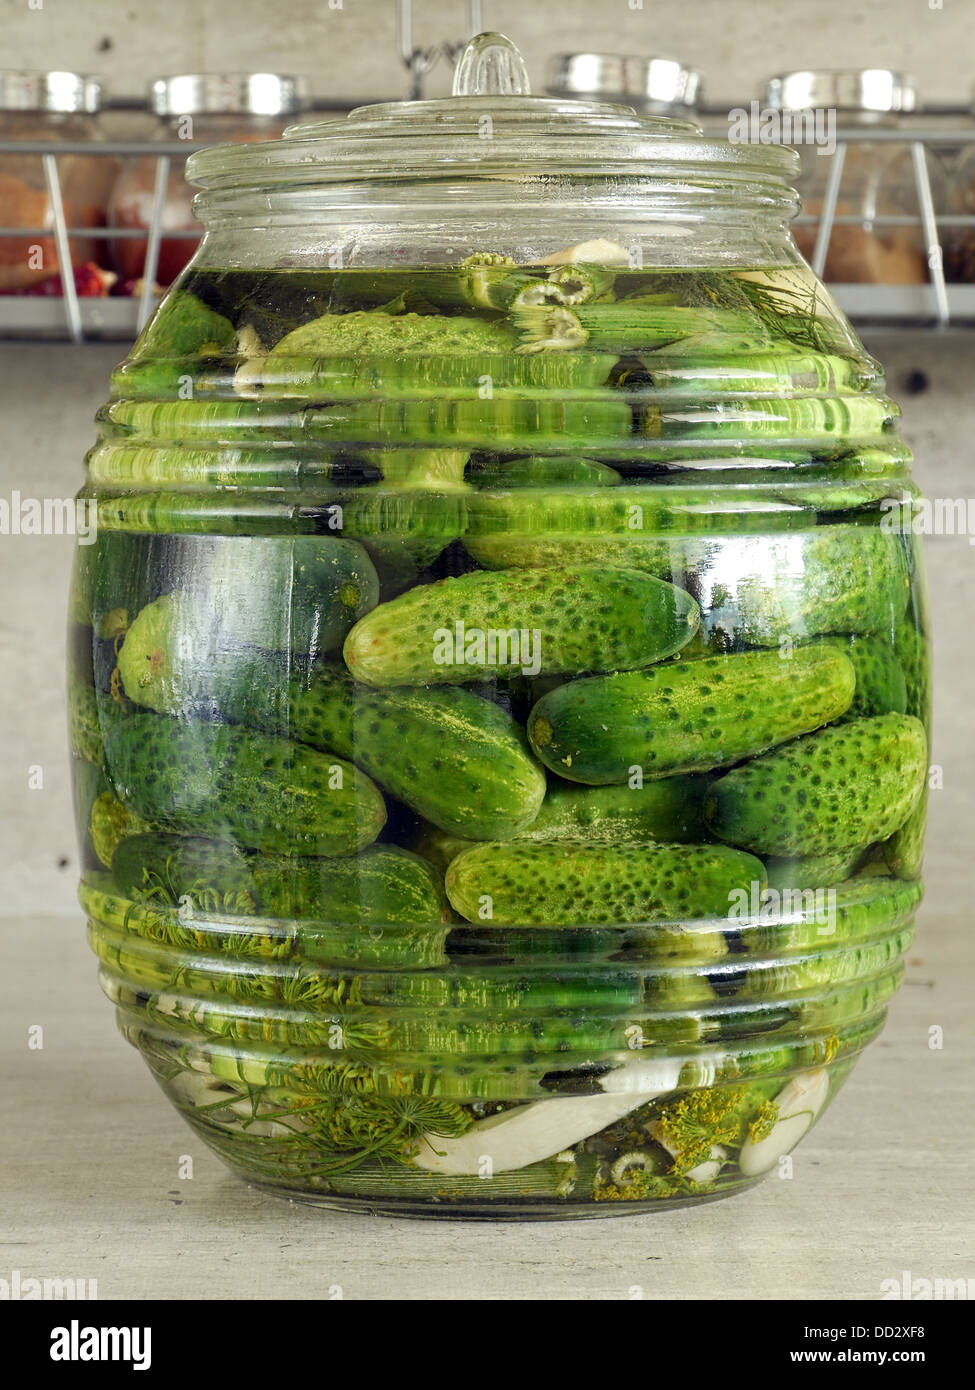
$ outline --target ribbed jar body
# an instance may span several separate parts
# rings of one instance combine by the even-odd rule
[[[909,523],[909,461],[880,372],[788,241],[789,194],[714,173],[509,174],[492,172],[204,195],[209,236],[112,382],[83,494],[97,502],[98,541],[78,549],[70,645],[72,734],[89,935],[121,1027],[186,1120],[241,1176],[311,1201],[428,1215],[559,1217],[650,1209],[730,1194],[781,1168],[883,1023],[914,928],[927,770],[928,657],[920,561]]]

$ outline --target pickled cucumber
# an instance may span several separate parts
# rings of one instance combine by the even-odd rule
[[[345,661],[358,679],[372,685],[456,683],[521,672],[530,674],[628,669],[651,664],[675,653],[694,637],[700,618],[696,605],[686,592],[637,572],[591,569],[526,571],[502,575],[475,572],[418,588],[372,611],[351,630],[344,647]]]
[[[409,688],[378,690],[356,685],[344,671],[327,667],[318,671],[309,687],[293,686],[284,718],[292,737],[352,760],[382,787],[445,832],[473,839],[508,839],[533,822],[545,793],[545,776],[528,751],[523,731],[501,707],[466,690]],[[233,714],[252,723],[263,723],[261,691],[245,691]],[[273,708],[269,728],[276,725],[276,712]]]
[[[735,892],[766,883],[764,865],[751,855],[719,846],[652,843],[633,848],[576,843],[534,844],[485,844],[459,854],[449,865],[445,879],[448,898],[466,920],[504,926],[563,926],[648,922],[673,919],[683,921],[699,917],[726,917]]]
[[[850,659],[834,648],[795,648],[788,660],[768,651],[672,662],[643,671],[587,678],[565,684],[542,698],[533,708],[527,725],[531,747],[546,766],[568,780],[598,785],[630,783],[641,778],[707,770],[732,763],[807,732],[843,714],[853,698],[855,679]]]
[[[703,817],[704,777],[679,776],[648,781],[639,787],[611,786],[586,787],[552,781],[536,818],[516,836],[519,841],[540,843],[571,840],[608,844],[636,844],[648,841],[693,842],[703,840],[707,833]]]
[[[247,848],[328,856],[351,854],[376,840],[387,816],[381,794],[366,774],[339,758],[284,740],[230,726],[202,723],[188,724],[154,713],[119,718],[106,733],[106,768],[122,800],[144,818],[164,828],[227,839]]]
[[[758,853],[781,855],[838,853],[884,839],[904,823],[921,797],[927,763],[927,741],[923,724],[912,716],[887,714],[817,731],[729,772],[710,787],[705,800],[705,815],[719,838]]]
[[[198,909],[228,903],[237,914],[260,914],[286,920],[311,918],[343,924],[441,926],[449,919],[449,913],[440,878],[423,859],[395,846],[370,847],[354,858],[311,859],[243,853],[232,844],[171,834],[138,834],[121,840],[111,861],[112,875],[120,891],[132,899],[154,894],[175,905],[187,899]]]

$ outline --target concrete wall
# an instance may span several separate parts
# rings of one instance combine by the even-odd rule
[[[973,84],[973,0],[744,0],[697,0],[685,5],[636,0],[482,0],[483,26],[503,30],[523,48],[535,87],[541,87],[546,59],[552,52],[589,50],[674,56],[701,67],[716,103],[757,95],[765,78],[778,71],[802,67],[891,67],[912,70],[929,101],[966,100]],[[0,0],[0,62],[4,66],[60,67],[102,73],[117,94],[141,92],[152,76],[176,71],[279,70],[307,75],[316,96],[401,95],[404,81],[395,46],[395,0],[92,0]],[[414,0],[416,42],[420,46],[465,36],[467,8],[464,0]],[[431,76],[430,93],[444,91],[448,72],[442,62]]]

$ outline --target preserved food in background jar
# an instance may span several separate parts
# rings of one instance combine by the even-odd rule
[[[887,499],[914,495],[884,376],[790,241],[792,151],[704,138],[691,122],[637,117],[625,107],[527,96],[514,46],[493,34],[471,41],[449,100],[379,105],[297,129],[271,147],[206,149],[189,162],[208,236],[113,380],[82,494],[98,511],[97,543],[79,548],[71,605],[70,722],[89,935],[122,1030],[192,1128],[242,1177],[306,1200],[373,1211],[541,1218],[647,1210],[734,1194],[775,1170],[839,1090],[898,990],[918,904],[928,758],[928,629],[918,540]]]
[[[975,283],[975,142],[965,142],[960,145],[958,156],[951,170],[948,198],[949,214],[973,218],[973,225],[961,227],[949,227],[943,239],[945,247],[946,278],[951,282]],[[973,93],[971,112],[975,117],[975,93]],[[972,131],[972,122],[970,118],[966,126]]]
[[[625,102],[637,110],[649,114],[671,115],[692,114],[701,100],[701,73],[674,60],[657,57],[622,56],[599,53],[558,54],[550,61],[548,90],[553,96]]]
[[[895,141],[847,143],[836,208],[836,218],[854,217],[857,223],[836,222],[831,233],[823,276],[829,283],[922,284],[931,280],[912,158],[908,144]],[[797,71],[770,80],[765,99],[770,108],[791,113],[820,110],[835,114],[837,128],[897,128],[901,114],[915,110],[917,96],[909,78],[889,70],[873,69],[847,72]],[[797,145],[802,167],[797,187],[802,199],[803,214],[820,217],[832,158],[812,143]],[[935,212],[945,211],[946,177],[939,158],[928,150],[926,158]],[[802,255],[811,260],[816,246],[817,226],[799,224],[792,231]],[[885,217],[911,218],[915,225],[877,225]]]
[[[243,143],[278,138],[291,116],[301,110],[303,103],[299,81],[294,77],[268,73],[248,74],[186,74],[156,79],[150,87],[149,107],[158,119],[156,139],[161,142],[182,139],[195,144]],[[174,159],[166,189],[162,223],[164,231],[196,233],[190,237],[162,237],[155,282],[167,287],[191,259],[202,232],[192,210],[192,190],[185,180],[185,161]],[[126,161],[112,192],[108,221],[112,227],[149,231],[155,182],[156,160],[147,156]],[[114,264],[123,282],[140,279],[145,265],[146,240],[142,238],[118,238],[113,241]]]
[[[97,80],[67,71],[36,72],[0,70],[0,141],[98,142],[102,138],[97,117],[101,107],[101,88]],[[54,218],[41,155],[35,154],[0,153],[0,226],[7,228],[44,229],[42,236],[0,237],[0,292],[19,294],[52,280],[62,272],[53,230]],[[57,165],[67,227],[97,229],[105,225],[109,195],[119,167],[111,157],[71,153],[57,156]],[[69,243],[74,271],[95,260],[105,261],[104,243],[95,237],[72,237]]]

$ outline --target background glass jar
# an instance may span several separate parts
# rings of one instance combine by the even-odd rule
[[[240,1175],[310,1201],[420,1214],[552,1217],[650,1209],[734,1193],[775,1169],[835,1095],[897,989],[917,907],[927,751],[927,643],[920,563],[912,535],[883,504],[912,490],[883,376],[789,242],[791,152],[706,141],[688,123],[638,119],[624,108],[515,97],[510,45],[489,36],[469,49],[455,100],[366,108],[260,149],[209,149],[191,159],[207,238],[112,383],[84,493],[98,505],[99,541],[78,553],[70,633],[72,735],[90,938],[121,1027],[187,1120]]]
[[[101,89],[96,80],[69,72],[33,72],[0,70],[0,141],[98,142],[102,137],[97,117],[101,106]],[[0,154],[0,227],[51,230],[54,218],[41,155]],[[67,226],[96,229],[105,225],[109,193],[119,168],[117,162],[110,158],[73,153],[58,156],[58,170]],[[17,293],[51,280],[62,271],[53,232],[49,235],[0,238],[0,292]],[[103,242],[94,237],[70,238],[71,259],[74,269],[96,260],[103,266],[107,258]]]
[[[677,61],[658,57],[623,56],[599,53],[558,54],[549,64],[548,90],[552,96],[623,102],[644,114],[683,116],[692,115],[702,98],[701,73]]]
[[[951,214],[975,217],[975,144],[965,143],[961,147],[951,169],[948,199],[948,209]],[[975,226],[948,228],[945,235],[946,275],[949,281],[975,284]],[[975,117],[975,97],[972,98],[972,116]],[[966,123],[971,130],[971,119]]]
[[[838,221],[831,233],[823,276],[830,283],[913,284],[931,280],[910,147],[898,142],[861,142],[847,142],[835,213],[838,218],[856,218],[856,223]],[[768,108],[792,113],[820,109],[834,114],[839,128],[896,126],[902,113],[914,111],[917,97],[909,78],[887,70],[874,69],[848,72],[798,71],[771,79],[765,94]],[[817,145],[800,144],[801,171],[797,184],[805,214],[818,219],[822,212],[831,160]],[[945,211],[946,174],[939,158],[928,149],[925,156],[936,214]],[[812,259],[818,228],[814,225],[796,225],[793,238],[805,258]],[[889,217],[913,219],[916,225],[884,225],[877,220]]]
[[[150,88],[149,105],[158,122],[155,138],[162,141],[181,139],[206,144],[244,143],[278,138],[291,116],[302,109],[303,102],[298,78],[261,72],[257,74],[186,74],[156,79]],[[169,174],[162,222],[165,231],[196,231],[197,238],[164,237],[161,241],[156,281],[168,287],[193,256],[201,229],[192,209],[192,191],[185,179],[185,162],[175,161]],[[147,157],[127,160],[113,187],[108,218],[112,227],[150,230],[156,161]],[[139,279],[145,266],[146,242],[140,239],[119,239],[113,243],[116,268],[123,280]]]

